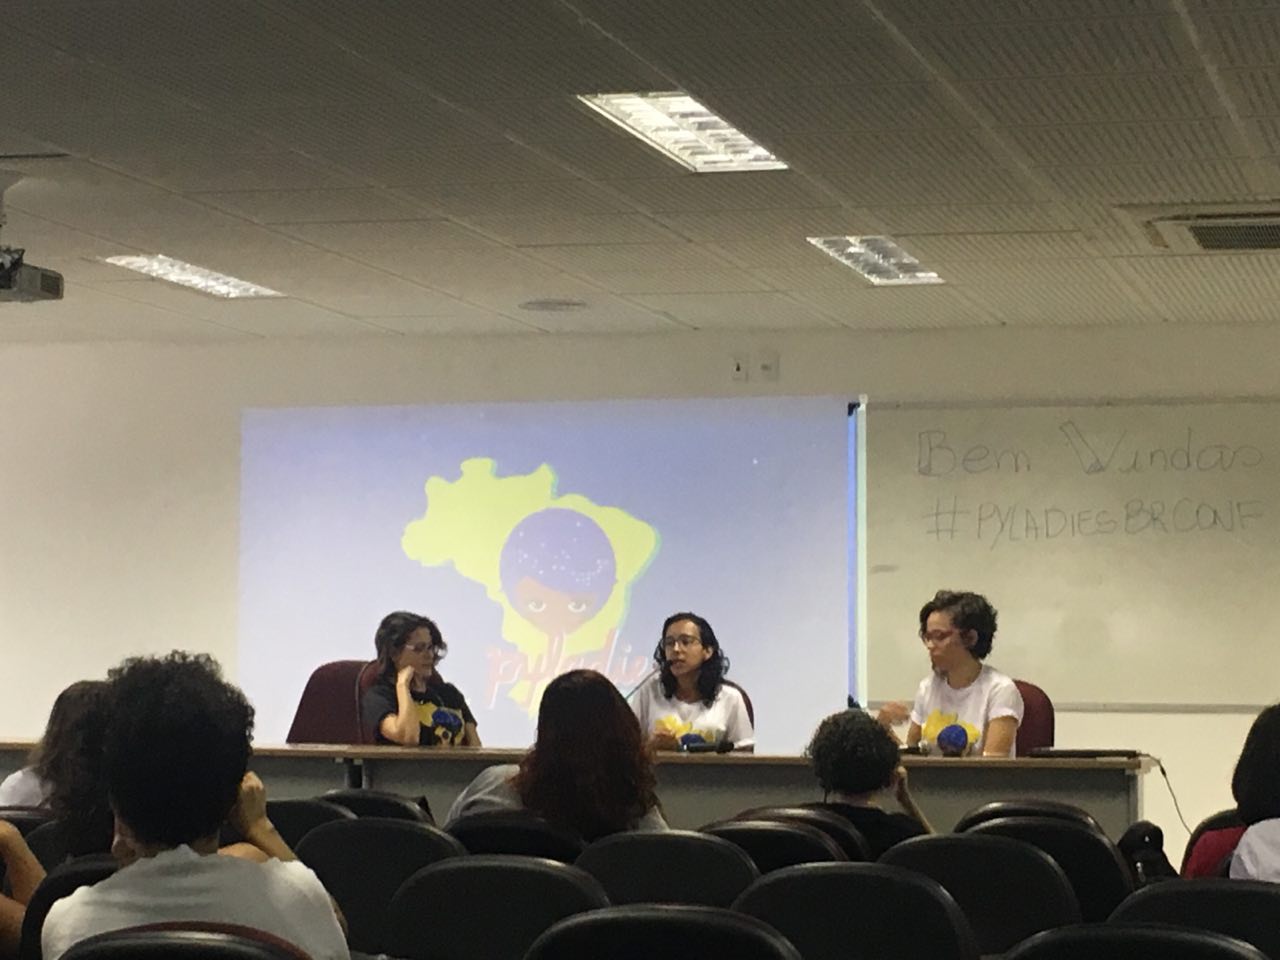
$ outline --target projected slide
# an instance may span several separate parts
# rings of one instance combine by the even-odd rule
[[[374,630],[384,613],[403,608],[434,618],[450,648],[439,672],[467,696],[486,746],[525,746],[532,740],[538,698],[549,679],[575,666],[599,669],[627,693],[648,674],[665,615],[688,608],[710,619],[732,663],[729,676],[748,690],[756,709],[758,751],[794,752],[803,746],[817,718],[843,705],[849,674],[849,425],[839,399],[778,399],[469,405],[411,407],[247,410],[242,425],[239,680],[258,710],[257,742],[282,743],[306,679],[318,664],[337,659],[372,659]]]

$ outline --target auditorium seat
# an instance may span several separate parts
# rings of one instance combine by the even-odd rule
[[[1203,878],[1154,884],[1132,894],[1112,914],[1112,921],[1134,923],[1160,923],[1211,931],[1237,938],[1253,945],[1273,960],[1280,958],[1280,884],[1261,881]]]
[[[1080,922],[1080,912],[1073,889],[1061,868],[1045,853],[1032,845],[1004,837],[962,833],[914,837],[899,843],[884,853],[878,862],[918,872],[939,882],[953,897],[968,920],[982,955],[1001,954],[1035,933]]]
[[[1061,928],[1037,934],[1005,954],[1004,960],[1170,960],[1268,960],[1267,956],[1251,945],[1224,935],[1205,931],[1139,924],[1086,924]]]
[[[930,960],[978,960],[978,948],[968,922],[955,901],[938,882],[912,871],[881,864],[849,863],[814,863],[785,868],[761,877],[734,903],[734,909],[764,921],[790,940],[806,960],[849,960],[853,958],[926,958]]]
[[[1044,817],[1078,822],[1100,833],[1104,832],[1096,820],[1086,811],[1076,806],[1056,801],[1029,799],[990,801],[970,810],[959,819],[953,828],[956,833],[969,831],[978,824],[991,820],[1009,817]]]
[[[867,861],[872,859],[869,846],[865,838],[849,820],[831,811],[811,806],[768,806],[754,808],[740,812],[732,819],[739,820],[761,820],[804,824],[820,830],[837,843],[850,861]]]
[[[299,798],[295,799],[269,799],[266,806],[268,818],[287,845],[294,849],[310,830],[324,823],[345,819],[354,819],[356,814],[344,806],[318,799]]]
[[[402,883],[426,865],[449,858],[465,856],[466,851],[456,839],[430,825],[402,819],[359,818],[336,820],[316,827],[307,833],[296,849],[297,857],[315,872],[346,917],[349,929],[348,941],[354,950],[372,954],[383,952],[388,920],[388,906]]]
[[[104,854],[80,858],[61,863],[50,870],[33,893],[27,905],[21,928],[18,960],[42,960],[41,938],[43,923],[53,903],[69,895],[82,886],[91,885],[113,874],[118,866],[113,857]]]
[[[1056,861],[1068,878],[1076,895],[1082,918],[1086,923],[1107,920],[1113,910],[1134,890],[1131,871],[1115,845],[1103,833],[1077,821],[1042,817],[1017,816],[990,820],[975,825],[969,832],[976,834],[1003,836],[1029,843],[1041,849]]]
[[[1018,756],[1026,756],[1032,749],[1053,746],[1055,741],[1055,711],[1051,700],[1040,687],[1027,681],[1015,679],[1014,681],[1023,699],[1024,713],[1016,735],[1016,752]]]
[[[404,960],[521,960],[538,937],[560,919],[610,905],[606,893],[595,878],[577,867],[544,858],[482,854],[441,861],[418,871],[404,883],[389,905],[385,953]]]
[[[705,825],[700,831],[722,838],[739,846],[750,856],[761,874],[797,864],[847,860],[845,853],[838,843],[816,827],[796,822],[757,820],[728,820]]]
[[[497,854],[520,855],[545,858],[569,864],[575,862],[587,846],[582,838],[571,832],[555,826],[534,813],[522,810],[496,810],[472,814],[462,817],[449,826],[449,833],[459,840],[471,854]]]
[[[737,960],[801,960],[801,955],[784,935],[758,919],[725,909],[688,905],[634,905],[610,907],[585,913],[557,922],[536,940],[524,960],[582,960],[586,958],[608,958],[612,960],[642,960],[677,955],[692,958],[733,958]]]
[[[287,743],[313,743],[358,744],[362,742],[359,708],[358,679],[366,664],[364,660],[341,660],[322,664],[313,671],[304,688],[291,726],[286,736]]]
[[[401,819],[434,824],[434,818],[430,811],[422,805],[425,801],[418,802],[394,793],[362,788],[329,790],[317,799],[345,808],[358,817],[372,817]]]
[[[1185,846],[1179,872],[1185,876],[1192,853],[1198,843],[1208,834],[1219,831],[1239,829],[1242,834],[1245,825],[1237,809],[1233,807],[1213,813],[1196,825]],[[1230,850],[1223,855],[1230,856]],[[1234,850],[1234,842],[1230,847]],[[1234,838],[1238,841],[1238,835]]]
[[[8,822],[18,829],[19,833],[26,837],[37,827],[48,822],[54,818],[52,811],[44,807],[14,806],[0,807],[0,819]]]
[[[673,830],[665,832],[631,832],[614,834],[591,843],[574,864],[597,878],[613,904],[656,903],[676,903],[727,908],[759,875],[753,862],[741,847],[713,835],[692,831]]]
[[[240,925],[187,921],[143,925],[96,935],[76,943],[62,955],[65,960],[309,960],[308,955],[297,946],[269,933]]]

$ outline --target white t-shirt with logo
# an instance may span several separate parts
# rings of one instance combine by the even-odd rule
[[[1280,883],[1280,817],[1257,822],[1245,831],[1236,847],[1232,857],[1229,872],[1230,878],[1261,880]]]
[[[262,864],[227,855],[200,855],[185,845],[139,860],[92,886],[83,887],[51,906],[41,931],[43,960],[56,960],[74,944],[94,935],[146,924],[174,921],[199,921],[237,924],[274,934],[304,950],[313,960],[349,960],[350,953],[326,891],[314,873],[301,862],[272,859]]]
[[[737,749],[753,746],[754,732],[741,692],[733,687],[723,683],[710,707],[701,701],[690,703],[664,695],[660,677],[655,676],[634,692],[630,701],[645,737],[655,734],[669,734],[677,739],[690,734],[700,736],[705,743],[718,743],[723,740],[731,741]]]
[[[935,672],[921,682],[914,699],[910,720],[921,727],[923,741],[934,744],[940,731],[949,725],[957,724],[965,728],[969,744],[966,754],[981,755],[987,725],[995,719],[1012,715],[1021,724],[1024,708],[1021,695],[1012,679],[984,663],[977,677],[969,686],[957,689],[950,687],[945,677]]]

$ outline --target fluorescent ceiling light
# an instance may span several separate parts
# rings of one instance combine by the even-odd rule
[[[137,255],[124,255],[104,258],[104,262],[130,269],[148,276],[191,288],[210,295],[225,298],[257,298],[286,296],[280,292],[162,255],[145,256]]]
[[[690,96],[680,92],[579,95],[579,100],[634,135],[696,172],[727,172],[788,169],[788,165]]]
[[[874,285],[940,284],[946,282],[935,272],[924,268],[915,258],[908,254],[892,239],[884,236],[841,236],[837,237],[806,237],[807,241],[842,263],[858,272]]]

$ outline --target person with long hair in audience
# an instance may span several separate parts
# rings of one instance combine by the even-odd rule
[[[894,844],[911,837],[934,832],[909,791],[907,771],[900,763],[899,745],[888,731],[875,719],[860,709],[850,709],[826,717],[819,725],[805,751],[824,793],[824,802],[812,805],[838,814],[848,820],[866,838],[873,861]],[[880,796],[891,792],[905,813],[888,812],[879,805]]]
[[[59,693],[53,704],[43,735],[29,754],[27,765],[0,781],[0,806],[44,807],[48,805],[54,782],[64,782],[80,774],[83,766],[83,747],[85,738],[101,727],[94,715],[100,705],[106,686],[105,681],[85,681],[75,682]]]
[[[1024,712],[1022,697],[1013,680],[984,662],[992,649],[997,623],[997,612],[986,598],[976,593],[939,590],[921,609],[919,616],[919,637],[929,656],[931,672],[919,685],[913,704],[889,703],[879,711],[878,720],[887,727],[910,721],[905,743],[910,747],[919,745],[944,754],[1008,757],[1016,755],[1016,735]]]
[[[630,702],[643,731],[656,750],[679,750],[693,745],[732,744],[732,749],[749,750],[754,746],[754,730],[742,693],[724,679],[730,664],[710,623],[702,617],[690,612],[672,614],[664,623],[662,635],[654,651],[655,674],[631,694]]]
[[[545,688],[539,706],[536,741],[518,765],[499,765],[484,770],[461,793],[448,812],[446,828],[469,814],[498,810],[524,809],[588,840],[623,831],[660,831],[668,829],[655,794],[656,780],[652,757],[644,743],[637,720],[612,682],[596,671],[579,669],[556,676]]]
[[[375,633],[375,647],[379,673],[378,681],[361,695],[361,715],[366,741],[407,746],[481,746],[476,720],[461,692],[438,675],[437,666],[447,653],[447,646],[437,625],[429,617],[399,610],[384,617]]]
[[[1245,826],[1231,857],[1229,875],[1234,878],[1253,879],[1280,882],[1280,704],[1275,704],[1263,710],[1252,724],[1233,774],[1232,790],[1241,820]]]

